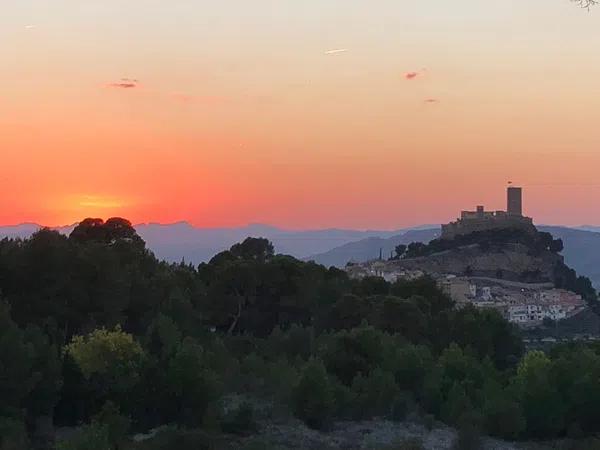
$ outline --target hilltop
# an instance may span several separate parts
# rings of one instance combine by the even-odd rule
[[[377,259],[381,249],[383,255],[387,259],[396,246],[402,244],[407,245],[413,242],[427,243],[440,236],[440,227],[411,231],[388,238],[366,239],[345,244],[322,253],[305,258],[324,265],[342,268],[349,262],[360,263]],[[595,286],[600,288],[600,233],[558,226],[538,226],[539,231],[550,233],[554,238],[562,240],[564,249],[559,253],[563,256],[565,263],[580,274],[590,278]]]

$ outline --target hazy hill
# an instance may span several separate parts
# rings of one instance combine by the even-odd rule
[[[439,228],[430,229],[408,232],[385,239],[375,238],[349,243],[322,253],[313,255],[309,258],[321,264],[342,267],[349,261],[361,262],[378,257],[381,247],[384,256],[388,256],[397,244],[407,244],[411,242],[428,242],[439,235]],[[549,232],[556,238],[562,238],[564,245],[563,254],[567,265],[573,268],[580,274],[589,277],[596,287],[600,287],[600,233],[563,227],[549,226],[539,226],[538,230]]]
[[[397,245],[415,242],[428,242],[440,236],[440,228],[430,228],[421,230],[410,230],[398,235],[387,238],[377,237],[370,238],[348,243],[320,254],[312,255],[306,259],[328,266],[344,267],[348,261],[358,262],[362,262],[374,259],[378,257],[381,249],[384,258],[388,258]]]

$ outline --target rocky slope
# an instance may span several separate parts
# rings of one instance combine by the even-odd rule
[[[534,255],[526,245],[508,243],[498,247],[484,249],[476,244],[465,246],[426,256],[389,262],[387,267],[397,270],[419,270],[433,274],[449,274],[501,278],[505,280],[533,282],[539,283],[553,281],[554,267],[564,259],[560,256],[547,250]]]

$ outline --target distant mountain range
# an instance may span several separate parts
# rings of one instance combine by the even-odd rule
[[[216,254],[249,237],[265,237],[272,241],[277,252],[292,255],[298,258],[303,258],[316,254],[353,242],[372,237],[387,238],[405,233],[408,229],[404,229],[388,231],[378,230],[365,231],[338,229],[308,230],[304,231],[286,230],[267,225],[256,224],[235,228],[197,228],[185,222],[170,224],[158,224],[152,223],[135,225],[137,232],[146,242],[148,247],[161,259],[173,262],[184,260],[195,264],[207,261]],[[40,225],[29,223],[13,226],[0,226],[0,238],[26,238],[42,227]],[[75,225],[53,228],[63,234],[69,234]],[[434,225],[425,225],[411,229],[430,228]]]
[[[302,231],[286,230],[267,225],[256,224],[235,228],[197,228],[183,221],[173,224],[140,224],[135,226],[137,231],[157,257],[172,262],[178,262],[182,260],[196,264],[207,261],[217,253],[248,237],[265,237],[272,241],[277,252],[291,255],[306,260],[313,260],[323,265],[342,267],[349,261],[359,262],[377,258],[381,252],[384,258],[389,257],[397,245],[415,242],[427,242],[439,236],[440,226],[428,225],[390,231],[376,230],[364,231],[337,229],[312,230]],[[600,227],[586,226],[575,228],[551,226],[537,226],[540,230],[552,233],[555,237],[563,239],[565,246],[563,253],[566,263],[580,274],[587,276],[600,288]],[[42,227],[36,224],[27,223],[15,226],[0,226],[0,238],[26,238]],[[69,234],[75,226],[74,225],[56,228],[62,234]]]
[[[414,230],[408,230],[393,236],[387,238],[378,236],[347,243],[339,247],[334,248],[322,253],[313,255],[304,259],[313,260],[318,263],[327,266],[343,267],[349,262],[362,262],[374,259],[378,257],[381,251],[382,256],[387,259],[393,253],[396,246],[402,244],[408,245],[413,242],[428,242],[440,236],[440,227]]]

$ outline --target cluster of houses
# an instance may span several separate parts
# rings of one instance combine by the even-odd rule
[[[556,321],[565,319],[577,314],[586,308],[585,302],[580,295],[563,289],[555,288],[552,283],[521,283],[481,277],[459,277],[452,275],[436,276],[439,286],[456,302],[458,307],[471,304],[477,307],[497,309],[511,322],[526,326],[538,324],[546,319],[550,319]]]
[[[565,319],[573,316],[585,309],[586,305],[581,296],[569,291],[555,288],[552,283],[523,283],[493,278],[460,276],[444,274],[428,274],[435,279],[439,287],[453,299],[459,308],[469,304],[482,308],[490,308],[498,310],[508,321],[524,326],[535,326],[547,319],[556,321]],[[376,276],[384,278],[387,282],[394,282],[398,280],[413,280],[425,276],[424,272],[420,270],[410,270],[394,267],[384,261],[377,260],[366,263],[350,265],[345,268],[351,277],[358,278],[369,276]]]

